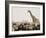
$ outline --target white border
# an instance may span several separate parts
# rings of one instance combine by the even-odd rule
[[[27,5],[15,4],[9,4],[9,35],[14,35],[25,34],[34,34],[39,33],[43,33],[43,24],[42,26],[43,22],[42,20],[44,19],[42,19],[43,17],[43,10],[42,12],[43,8],[42,5]],[[35,31],[37,30],[29,31],[17,31],[13,32],[12,29],[12,24],[11,13],[12,6],[16,6],[23,7],[40,7],[40,11],[41,9],[40,14],[40,22],[41,26],[40,24],[40,30]]]

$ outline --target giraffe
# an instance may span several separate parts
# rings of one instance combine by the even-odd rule
[[[35,24],[35,26],[40,25],[39,19],[38,19],[32,14],[30,10],[28,10],[28,12],[32,18],[33,24]]]

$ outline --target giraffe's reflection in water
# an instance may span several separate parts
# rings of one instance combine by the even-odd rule
[[[12,27],[12,31],[16,31],[23,30],[40,30],[40,23],[38,19],[32,14],[30,10],[28,10],[28,13],[30,13],[30,15],[32,18],[32,22],[21,22],[11,23],[13,24]]]

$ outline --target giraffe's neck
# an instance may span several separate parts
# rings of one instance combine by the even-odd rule
[[[33,20],[33,16],[31,12],[29,12],[31,17],[32,17]]]
[[[31,17],[32,17],[33,22],[36,22],[36,17],[31,14],[33,13],[29,12]]]
[[[32,17],[32,21],[35,23],[38,22],[39,24],[39,20],[34,16],[33,16],[31,12],[29,12],[31,17]]]

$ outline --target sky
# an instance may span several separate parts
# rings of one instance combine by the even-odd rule
[[[30,10],[34,16],[38,18],[39,20],[40,16],[40,8],[38,7],[17,7],[13,6],[12,9],[12,21],[15,22],[20,22],[24,21],[22,22],[26,21],[31,22],[32,20],[32,19],[29,13],[28,14],[28,10]]]

